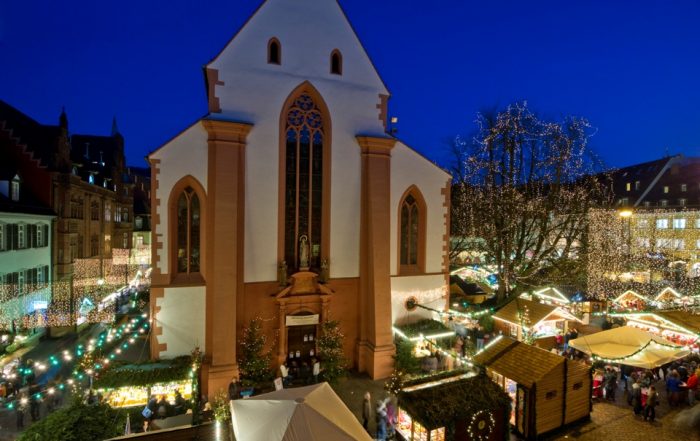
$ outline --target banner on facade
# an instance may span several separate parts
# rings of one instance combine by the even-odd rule
[[[303,315],[299,316],[289,315],[286,316],[286,326],[294,326],[311,325],[315,325],[319,323],[319,314],[315,314],[313,315]]]

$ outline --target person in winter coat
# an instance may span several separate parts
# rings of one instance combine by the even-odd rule
[[[366,392],[364,396],[362,413],[363,419],[363,428],[369,432],[368,426],[371,415],[371,397],[370,392]]]
[[[655,416],[655,408],[658,403],[658,396],[655,389],[655,386],[650,386],[649,392],[647,397],[646,404],[644,412],[644,419],[645,421],[649,420],[650,422],[654,422]]]
[[[635,415],[640,415],[642,411],[642,405],[641,401],[642,397],[641,392],[641,385],[639,380],[632,384],[630,395],[631,397],[631,402],[633,409]]]
[[[376,419],[376,424],[377,428],[376,439],[379,441],[386,441],[387,433],[386,429],[387,423],[387,419],[386,402],[383,400],[377,400]]]

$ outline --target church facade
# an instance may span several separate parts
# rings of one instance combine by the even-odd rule
[[[376,379],[388,376],[393,368],[393,324],[420,319],[430,313],[420,308],[409,311],[405,305],[409,297],[438,311],[447,308],[450,175],[386,132],[389,93],[336,0],[266,0],[212,62],[205,66],[209,113],[149,155],[152,180],[152,358],[159,359],[188,354],[197,346],[204,351],[203,385],[210,393],[226,385],[237,372],[237,353],[244,329],[253,318],[260,318],[277,366],[286,359],[304,359],[313,356],[320,325],[324,320],[338,320],[343,333],[345,354],[352,366]]]

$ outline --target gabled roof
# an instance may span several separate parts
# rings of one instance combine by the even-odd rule
[[[372,60],[369,56],[366,49],[349,19],[345,11],[338,0],[311,0],[310,5],[314,2],[329,1],[334,1],[342,14],[365,56],[371,65],[374,71],[379,79],[385,90],[389,90]],[[206,67],[217,61],[217,60],[229,46],[254,19],[267,4],[271,2],[271,0],[263,0],[253,13],[237,31],[233,35],[229,40],[222,48],[205,66]],[[302,2],[299,0],[294,0],[297,4]],[[206,79],[204,83],[208,86]]]
[[[0,99],[0,128],[10,132],[12,137],[17,139],[17,144],[27,146],[27,150],[31,153],[33,158],[39,160],[40,165],[46,167],[50,167],[54,165],[54,158],[57,142],[62,133],[62,129],[58,126],[48,125],[43,125],[7,103]]]
[[[677,298],[681,298],[682,296],[680,293],[671,287],[667,287],[663,289],[662,289],[656,297],[655,295],[654,301],[660,301],[658,300],[669,293],[673,295],[673,296]]]
[[[530,323],[530,326],[534,326],[551,314],[555,312],[558,308],[554,306],[532,301],[516,298],[497,311],[493,316],[493,318],[503,320],[518,325],[520,325],[522,311],[527,310]]]
[[[503,342],[489,347],[474,357],[474,361],[480,365],[485,366],[523,386],[530,387],[560,365],[565,363],[565,358],[546,350],[517,341],[509,337],[503,337]]]
[[[548,287],[533,291],[532,295],[554,301],[560,303],[566,304],[570,302],[570,299],[561,291],[554,287]]]
[[[650,299],[641,294],[637,293],[636,291],[630,290],[626,290],[624,293],[612,300],[615,303],[619,302],[622,298],[629,296],[633,296],[636,297],[645,302],[649,302],[651,300]]]

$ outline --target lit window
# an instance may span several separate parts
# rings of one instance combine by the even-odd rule
[[[687,190],[687,185],[685,184],[681,184],[681,192],[686,192]]]
[[[626,191],[629,191],[627,192],[631,191],[631,183],[627,182],[629,183],[626,183]]]
[[[677,219],[673,219],[673,228],[676,229],[685,229],[686,227],[686,219],[684,218],[675,218]]]
[[[37,285],[43,285],[44,283],[44,274],[43,269],[42,267],[38,267],[36,270],[36,281]]]
[[[92,174],[90,174],[88,178],[88,182],[91,184],[94,184],[94,175]]]
[[[660,206],[662,207],[666,207],[668,205],[668,201],[664,199],[660,200]]]
[[[640,181],[635,181],[635,190],[639,190],[641,185]]]
[[[644,248],[649,248],[650,246],[650,242],[649,238],[639,238],[637,239],[638,245],[639,247]]]
[[[700,249],[700,239],[696,240],[696,248],[699,249]]]
[[[43,226],[41,225],[40,224],[36,230],[36,246],[39,247],[43,247]]]
[[[672,244],[672,240],[670,239],[664,238],[660,238],[656,240],[656,245],[657,249],[662,249],[671,248]]]
[[[18,274],[17,280],[18,284],[17,283],[18,290],[18,294],[22,294],[24,293],[25,285],[25,278],[24,271],[20,271],[16,274]]]
[[[673,249],[678,250],[683,250],[685,247],[685,243],[683,239],[673,239],[672,242]]]
[[[647,219],[639,219],[637,222],[637,227],[640,228],[647,228],[649,225],[649,220]]]
[[[661,229],[667,229],[669,225],[669,220],[664,218],[665,219],[657,219],[656,222],[656,228]]]
[[[665,194],[669,192],[669,186],[664,186],[663,189],[663,191]]]
[[[679,201],[679,206],[685,206],[687,201],[685,198],[680,198]]]
[[[697,218],[695,221],[695,228],[700,228],[700,218]]]
[[[643,204],[644,207],[650,207],[650,202],[648,201],[644,201]]]

